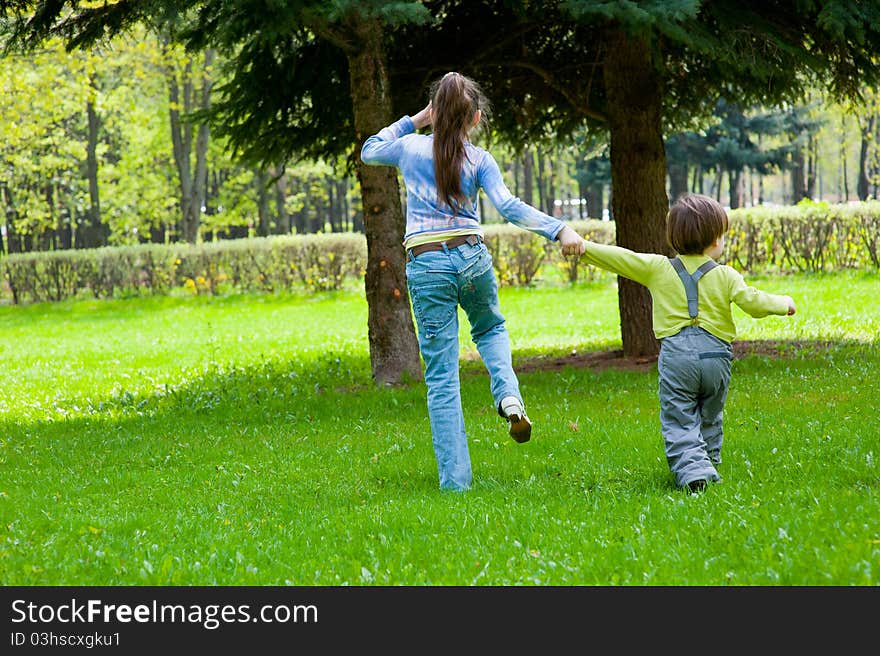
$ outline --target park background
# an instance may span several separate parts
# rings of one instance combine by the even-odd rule
[[[805,13],[726,3],[286,3],[145,3],[104,40],[97,4],[84,3],[83,20],[16,21],[41,3],[23,3],[4,17],[2,144],[3,279],[2,510],[5,532],[0,569],[5,584],[876,584],[879,552],[877,483],[878,188],[877,4],[820,3]],[[366,181],[354,155],[368,133],[425,104],[426,82],[448,69],[450,42],[458,46],[454,66],[484,82],[495,100],[494,131],[479,137],[496,154],[511,191],[594,239],[631,246],[658,244],[657,171],[662,175],[662,206],[686,189],[712,195],[732,210],[727,259],[764,290],[794,295],[801,313],[791,320],[753,321],[741,314],[723,485],[700,498],[678,495],[668,481],[656,424],[655,344],[644,328],[644,305],[612,277],[561,257],[535,239],[504,227],[490,205],[481,202],[518,366],[540,438],[517,452],[487,403],[486,376],[462,327],[463,385],[477,481],[474,492],[459,498],[437,494],[418,360],[413,366],[409,305],[399,278],[402,190],[393,175]],[[644,119],[611,84],[593,98],[611,42],[649,61],[666,47],[661,105],[646,113],[664,139],[643,166],[624,153],[641,152],[624,122]],[[377,111],[365,119],[355,68],[364,66],[364,52],[389,58],[376,74]],[[384,317],[401,326],[402,342],[377,343],[374,327]],[[541,64],[558,77],[544,88],[530,76]],[[668,81],[689,68],[697,78],[682,88]],[[407,320],[376,296],[401,300]],[[761,51],[738,68],[744,44]],[[503,62],[511,43],[526,60]],[[415,64],[412,41],[429,48]],[[637,95],[652,79],[635,79]]]
[[[0,100],[0,156],[2,160],[3,253],[146,243],[200,242],[256,236],[363,231],[363,209],[357,181],[343,157],[285,161],[269,167],[243,161],[230,152],[228,137],[216,136],[204,121],[183,121],[189,112],[210,107],[217,86],[225,83],[224,66],[234,64],[215,51],[186,53],[180,45],[166,44],[158,34],[141,28],[97,48],[68,52],[60,38],[49,39],[37,52],[8,53],[3,61],[3,94]],[[807,89],[805,96],[776,106],[746,105],[724,97],[706,98],[706,115],[697,127],[665,135],[672,198],[686,190],[711,195],[729,208],[794,205],[805,199],[836,204],[876,199],[880,182],[880,99],[871,86],[860,86],[861,99],[836,99],[818,84]],[[562,219],[610,219],[610,170],[607,134],[591,134],[585,126],[566,139],[494,144],[493,152],[514,195]],[[487,223],[502,221],[496,210],[481,197],[481,213]],[[425,100],[425,91],[409,103],[413,114]],[[184,230],[186,220],[194,222],[194,229]]]

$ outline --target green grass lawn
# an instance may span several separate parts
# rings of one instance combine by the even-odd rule
[[[370,381],[365,301],[359,288],[320,296],[235,296],[220,298],[154,298],[0,307],[0,584],[15,585],[876,585],[880,582],[880,340],[880,274],[850,272],[817,276],[751,277],[758,288],[795,297],[798,315],[754,320],[737,311],[740,344],[772,342],[735,360],[725,419],[722,482],[699,496],[675,489],[664,458],[657,413],[656,367],[571,366],[563,357],[620,349],[616,286],[610,275],[572,287],[544,284],[532,289],[502,289],[502,300],[533,431],[530,443],[515,444],[492,406],[488,379],[462,324],[462,386],[475,486],[465,494],[439,492],[422,383],[379,390]]]

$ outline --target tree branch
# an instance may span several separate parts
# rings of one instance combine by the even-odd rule
[[[552,89],[561,95],[570,103],[573,108],[584,116],[603,122],[607,122],[607,115],[589,106],[589,92],[592,86],[592,75],[588,86],[586,94],[574,94],[565,86],[557,82],[555,77],[547,70],[530,62],[518,60],[514,60],[505,62],[505,65],[530,71],[536,74]]]

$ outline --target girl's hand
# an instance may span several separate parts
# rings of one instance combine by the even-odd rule
[[[413,122],[414,126],[417,130],[432,124],[433,120],[433,111],[430,101],[425,108],[413,116],[411,118]]]
[[[561,244],[561,251],[564,256],[575,255],[582,255],[585,251],[584,241],[576,231],[566,224],[558,234],[556,239]]]

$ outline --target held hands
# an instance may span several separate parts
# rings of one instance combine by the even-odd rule
[[[411,119],[416,130],[417,130],[432,124],[433,120],[433,111],[430,101],[427,106],[412,117]]]
[[[564,256],[573,255],[582,255],[585,250],[584,240],[567,224],[557,235],[557,241],[559,241],[561,246],[561,251]]]

